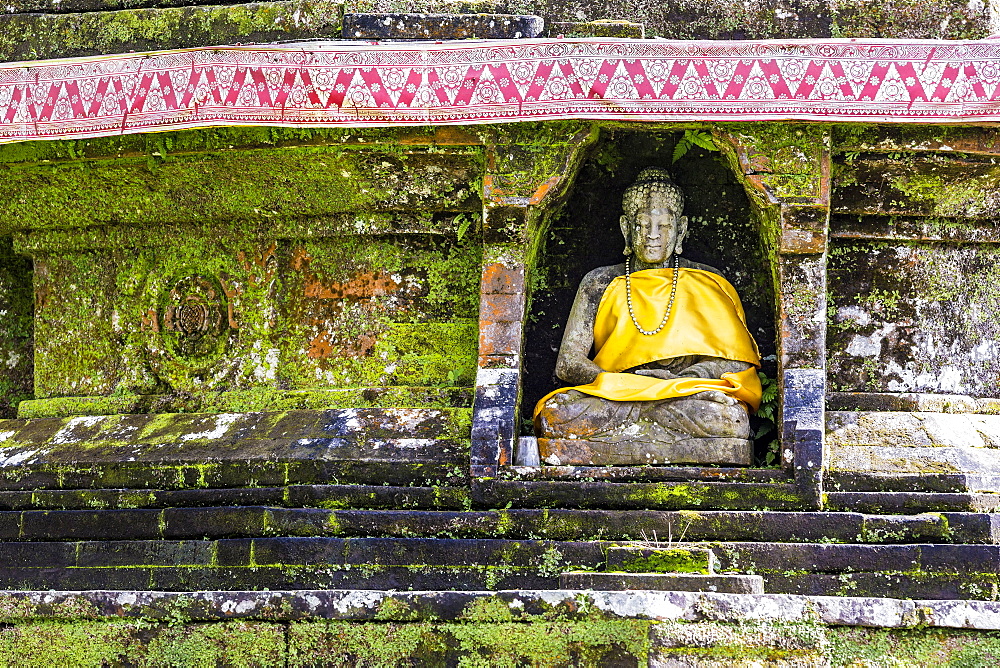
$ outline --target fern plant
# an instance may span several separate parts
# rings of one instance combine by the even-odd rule
[[[777,417],[778,401],[778,385],[776,379],[772,379],[762,372],[757,372],[762,386],[762,402],[755,416],[760,420],[760,424],[754,436],[754,440],[758,440],[777,430],[775,422]],[[780,442],[776,439],[772,439],[768,446],[764,461],[765,465],[772,466],[779,462],[780,452]]]
[[[672,156],[672,163],[675,163],[690,151],[693,147],[697,146],[708,151],[718,151],[711,134],[707,131],[695,130],[686,130],[683,135],[674,148]]]

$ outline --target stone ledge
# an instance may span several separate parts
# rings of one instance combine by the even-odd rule
[[[268,43],[280,40],[338,38],[341,31],[341,4],[335,1],[312,2],[293,0],[242,4],[132,9],[63,14],[10,14],[1,16],[0,59],[7,61],[32,60],[233,43]]]
[[[0,618],[4,623],[43,619],[72,620],[122,618],[170,619],[183,618],[191,622],[235,619],[285,621],[305,619],[407,621],[435,620],[479,621],[467,612],[482,608],[484,602],[501,603],[510,611],[510,621],[530,621],[541,618],[586,619],[596,613],[607,619],[636,619],[660,621],[783,622],[809,622],[828,625],[897,628],[929,627],[986,630],[1000,630],[1000,602],[972,600],[908,600],[884,598],[810,596],[775,594],[727,594],[710,592],[542,590],[400,592],[380,590],[305,590],[260,592],[243,591],[164,592],[160,591],[0,591]]]

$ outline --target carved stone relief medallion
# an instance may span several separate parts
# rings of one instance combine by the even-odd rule
[[[202,275],[189,275],[167,285],[161,301],[161,336],[168,351],[177,357],[188,358],[213,358],[224,352],[228,337],[227,332],[229,327],[228,306],[225,293],[217,279]]]

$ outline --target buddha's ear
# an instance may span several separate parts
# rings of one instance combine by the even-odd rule
[[[631,234],[630,236],[631,226],[630,221],[628,217],[623,214],[620,218],[620,225],[621,231],[625,240],[626,248],[630,247],[631,243]]]
[[[682,254],[683,242],[687,235],[688,231],[688,219],[685,215],[678,218],[677,225],[677,234],[673,253]]]

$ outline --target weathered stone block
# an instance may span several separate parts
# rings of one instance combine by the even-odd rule
[[[538,37],[544,29],[544,20],[537,16],[505,14],[464,14],[346,13],[344,17],[343,38],[348,39],[373,40],[446,40],[469,39],[513,39]]]
[[[834,183],[832,210],[839,214],[888,215],[912,215],[969,218],[993,218],[1000,207],[1000,170],[988,161],[960,159],[940,154],[926,155],[910,155],[904,160],[876,157],[864,157],[842,160]]]
[[[286,1],[240,4],[227,6],[163,7],[114,11],[92,11],[109,7],[103,3],[82,7],[88,0],[70,3],[84,13],[64,14],[67,9],[57,6],[57,13],[35,14],[7,14],[0,17],[0,60],[11,61],[142,51],[233,43],[267,43],[280,40],[336,37],[341,29],[340,3],[333,1]]]
[[[911,446],[937,446],[995,448],[1000,447],[1000,416],[961,413],[961,414],[925,412],[880,412],[830,412],[828,425],[832,445],[883,445],[900,447]]]
[[[32,265],[30,259],[14,254],[11,237],[0,237],[0,418],[14,417],[18,402],[31,396],[33,389],[32,343],[33,321]]]
[[[689,574],[614,573],[613,573],[570,572],[559,575],[560,588],[569,589],[604,590],[634,590],[705,591],[738,594],[756,594],[763,593],[763,578],[755,575],[711,575]]]
[[[167,146],[187,138],[167,136],[149,177],[136,180],[135,169],[149,171],[147,161],[130,156],[75,173],[28,161],[9,173],[9,203],[29,208],[0,222],[0,227],[17,229],[18,249],[36,257],[35,382],[37,398],[110,396],[107,406],[26,406],[26,414],[52,414],[77,409],[105,412],[198,410],[218,402],[205,394],[266,389],[282,392],[335,387],[469,387],[475,370],[481,248],[473,233],[463,237],[481,210],[477,195],[478,164],[466,153],[445,157],[419,149],[387,153],[382,149],[345,151],[343,146],[315,146],[309,151],[268,148],[255,151],[188,152],[182,157],[169,156]],[[240,399],[229,394],[220,403],[238,404]],[[327,161],[322,171],[311,167],[316,159]],[[108,188],[117,196],[101,206]],[[260,184],[252,194],[244,184]]]
[[[996,376],[1000,371],[1000,357],[992,352],[1000,346],[1000,326],[993,314],[1000,306],[1000,298],[994,293],[1000,248],[990,245],[959,245],[837,241],[831,254],[829,271],[830,277],[829,369],[831,389],[842,391],[895,392],[928,392],[997,398]]]
[[[81,567],[134,567],[142,565],[149,566],[209,566],[213,561],[213,544],[207,541],[133,541],[119,540],[112,542],[83,542],[78,544],[74,566]],[[9,548],[5,546],[0,553],[6,553]]]
[[[710,575],[715,573],[716,559],[713,550],[702,548],[672,547],[612,546],[607,549],[607,559],[606,570],[639,573],[698,573]]]
[[[645,24],[609,19],[584,22],[553,22],[548,25],[547,32],[550,37],[561,35],[569,38],[580,37],[604,37],[638,39],[645,39]]]
[[[24,540],[61,540],[74,538],[89,539],[149,539],[161,537],[161,511],[136,509],[138,510],[79,511],[28,511],[20,514],[21,533],[20,538]]]

